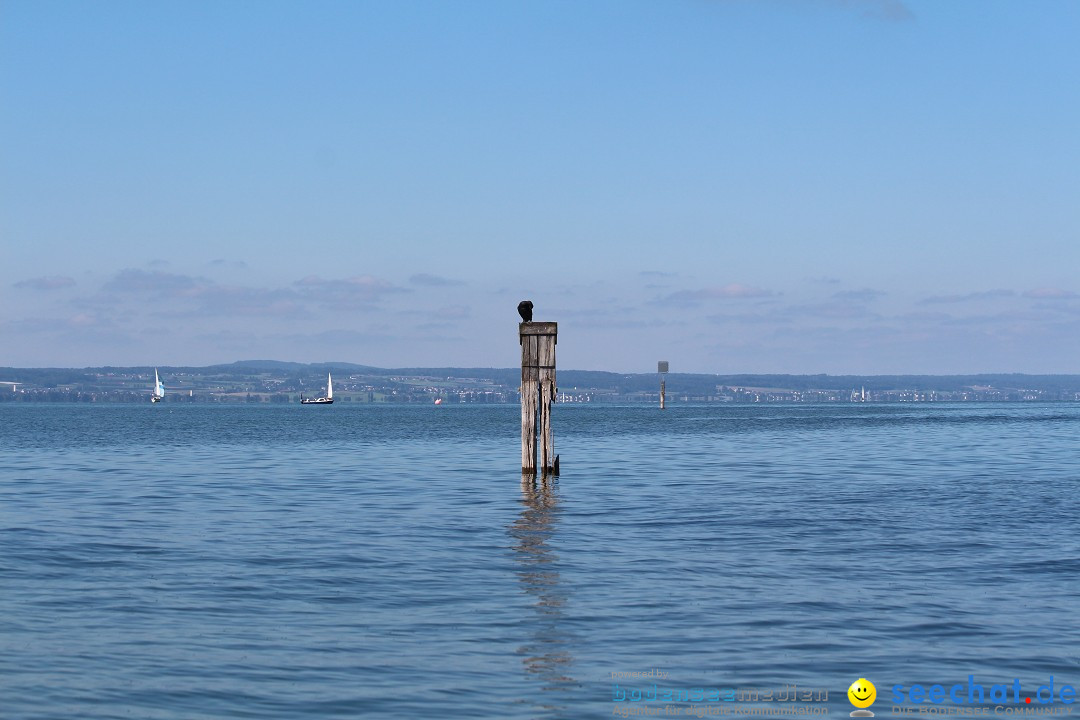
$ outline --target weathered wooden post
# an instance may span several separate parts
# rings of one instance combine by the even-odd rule
[[[551,406],[556,394],[556,371],[555,348],[557,340],[557,322],[531,322],[532,303],[524,300],[518,307],[524,321],[519,324],[519,340],[521,347],[521,362],[522,472],[535,474],[537,469],[536,460],[537,422],[539,418],[541,462],[540,467],[542,475],[559,473],[558,458],[554,453],[551,419]]]
[[[665,376],[668,371],[669,365],[668,361],[658,361],[658,372],[660,375],[660,408],[661,410],[665,409]]]
[[[555,348],[557,341],[557,323],[541,323],[549,327],[544,335],[538,335],[539,385],[540,392],[539,409],[541,471],[543,475],[558,474],[558,459],[554,452],[551,418],[551,408],[556,396],[556,375]]]

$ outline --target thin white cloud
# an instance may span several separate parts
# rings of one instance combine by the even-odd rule
[[[323,306],[338,309],[350,309],[372,306],[389,294],[411,292],[407,289],[396,286],[384,279],[369,275],[363,275],[342,279],[325,279],[315,276],[308,276],[294,283],[301,297],[317,302]]]
[[[953,326],[980,326],[985,327],[989,330],[999,330],[1011,324],[1018,327],[1027,326],[1034,327],[1049,320],[1051,316],[1035,311],[1008,311],[989,314],[985,313],[968,315],[956,317],[951,317],[942,321],[942,325]]]
[[[1024,297],[1036,299],[1049,300],[1074,299],[1080,296],[1076,292],[1065,290],[1058,288],[1046,287],[1048,288],[1040,288],[1028,291],[1024,293]]]
[[[207,267],[222,268],[233,270],[240,270],[247,269],[248,265],[246,262],[237,260],[227,260],[222,258],[218,258],[207,263]]]
[[[92,309],[88,309],[61,316],[47,316],[23,318],[0,325],[0,331],[25,337],[45,338],[55,342],[68,343],[119,344],[126,344],[132,342],[131,334],[123,330],[117,322],[106,314]],[[70,344],[64,347],[70,351]]]
[[[361,330],[346,328],[332,329],[310,334],[294,334],[270,336],[271,341],[284,340],[291,344],[308,344],[320,347],[357,348],[377,342],[396,341],[401,340],[401,336],[393,332],[391,328],[384,325],[373,325]]]
[[[451,279],[436,275],[427,273],[419,273],[413,275],[409,278],[409,282],[415,285],[431,287],[461,286],[465,284],[463,281]]]
[[[72,278],[65,276],[44,276],[42,277],[32,278],[15,283],[13,287],[43,291],[48,291],[71,287],[76,285],[76,281]]]
[[[1009,297],[1014,297],[1016,292],[1006,289],[995,289],[992,290],[962,294],[931,296],[920,301],[920,304],[944,304],[959,303],[977,300],[984,300]]]
[[[157,271],[126,269],[118,273],[103,285],[99,294],[76,303],[82,307],[105,308],[120,308],[127,305],[130,312],[144,311],[155,318],[182,318],[199,316],[216,317],[236,316],[303,317],[309,313],[298,293],[290,288],[258,288],[223,285],[207,278]],[[133,302],[138,305],[134,308],[129,305]]]
[[[154,317],[174,318],[197,317],[222,317],[233,316],[248,317],[295,318],[310,317],[311,312],[295,294],[288,290],[219,286],[210,286],[189,297],[190,303],[185,306],[180,306],[174,303],[167,308],[153,313]]]
[[[197,292],[201,289],[213,285],[213,281],[203,278],[158,271],[149,271],[137,269],[126,269],[121,271],[102,286],[103,290],[110,293],[128,294],[155,297],[170,297],[187,296]]]
[[[111,323],[105,321],[99,316],[93,313],[76,313],[68,318],[66,323],[69,327],[78,328],[82,328],[101,327],[107,325],[111,325]]]
[[[703,288],[698,290],[685,290],[672,293],[660,299],[658,304],[688,307],[700,305],[704,302],[715,300],[730,300],[753,299],[771,297],[777,295],[773,291],[753,286],[736,283],[726,285]]]
[[[837,300],[859,302],[870,302],[888,294],[879,290],[869,288],[865,288],[860,290],[843,291],[835,293],[832,297]]]
[[[339,279],[326,279],[316,276],[308,276],[285,287],[254,287],[223,284],[208,278],[154,270],[124,269],[103,284],[101,292],[76,304],[82,308],[120,308],[126,305],[129,312],[143,311],[153,317],[182,318],[197,316],[218,317],[243,317],[298,318],[309,317],[319,310],[347,311],[373,308],[387,295],[412,292],[383,279],[368,275]]]
[[[410,310],[402,311],[401,314],[405,316],[420,316],[426,319],[451,320],[457,320],[466,319],[472,316],[472,311],[469,306],[461,305],[447,305],[435,307],[429,310]]]
[[[878,314],[870,312],[864,303],[839,300],[790,306],[780,313],[792,317],[798,317],[804,320],[809,319],[849,320],[864,319],[872,319],[881,318]]]
[[[712,324],[725,325],[730,324],[764,326],[773,325],[787,325],[793,322],[793,318],[773,313],[731,313],[729,314],[721,314],[711,315],[707,318]]]

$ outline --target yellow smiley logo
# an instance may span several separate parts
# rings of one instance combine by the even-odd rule
[[[848,697],[853,706],[860,709],[867,708],[875,702],[876,698],[876,688],[871,682],[864,678],[858,678],[848,689]]]

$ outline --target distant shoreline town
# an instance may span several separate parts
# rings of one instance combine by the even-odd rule
[[[335,401],[347,403],[518,403],[519,368],[409,368],[385,369],[347,363],[308,364],[273,361],[242,361],[230,364],[201,367],[0,368],[0,402],[149,402],[156,369],[166,390],[163,402],[297,403],[302,393],[309,395],[325,387],[326,373],[333,372]],[[667,373],[666,388],[668,404],[694,403],[1031,402],[1080,402],[1080,375],[1026,375],[1022,374],[853,376],[752,374],[728,375]],[[624,374],[598,371],[559,370],[558,403],[658,403],[660,377],[655,373]]]

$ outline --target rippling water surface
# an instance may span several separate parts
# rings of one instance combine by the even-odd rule
[[[895,684],[1010,683],[1018,677],[1028,695],[1050,679],[1080,688],[1080,405],[769,406],[637,407],[558,406],[553,419],[563,474],[555,483],[523,483],[519,471],[519,408],[511,406],[410,407],[348,406],[66,406],[0,404],[0,718],[597,718],[666,705],[614,701],[628,688],[825,688],[830,699],[814,706],[847,717],[846,686],[861,676],[878,684],[877,716],[889,716],[889,688]],[[654,671],[666,678],[613,678],[613,673]]]

